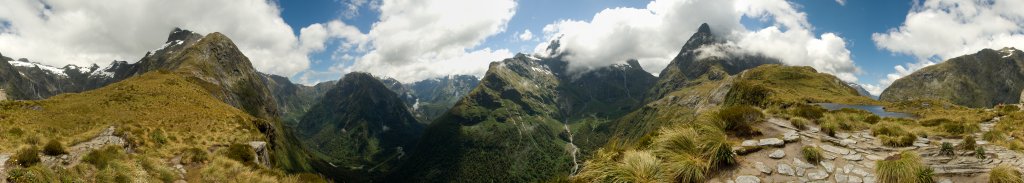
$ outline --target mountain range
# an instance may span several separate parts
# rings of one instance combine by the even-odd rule
[[[780,60],[743,50],[702,24],[657,77],[644,70],[637,60],[623,60],[618,64],[583,70],[571,67],[572,50],[560,50],[560,40],[552,41],[545,54],[523,54],[490,63],[484,76],[452,75],[407,83],[362,72],[347,73],[338,80],[322,82],[311,86],[293,83],[288,78],[259,72],[228,37],[219,33],[201,35],[184,29],[173,29],[162,47],[149,52],[137,62],[113,61],[108,67],[68,65],[60,68],[0,55],[0,88],[6,101],[0,102],[0,121],[11,124],[1,128],[0,153],[36,146],[19,144],[22,139],[42,138],[70,144],[88,142],[94,133],[110,128],[122,129],[107,135],[125,139],[124,152],[137,155],[123,157],[119,166],[144,168],[120,172],[156,172],[149,159],[167,160],[185,166],[175,176],[188,181],[207,180],[211,167],[229,167],[234,161],[239,175],[286,179],[312,174],[303,181],[378,182],[524,182],[565,181],[597,166],[600,161],[619,161],[618,156],[608,159],[605,153],[659,148],[660,139],[674,127],[703,128],[715,120],[705,138],[720,134],[733,141],[750,136],[734,129],[724,115],[733,107],[748,107],[760,115],[771,115],[777,120],[809,118],[819,130],[830,130],[825,121],[843,118],[842,110],[813,117],[813,104],[827,103],[880,105],[906,101],[941,100],[968,107],[986,107],[1019,102],[1024,90],[1024,52],[1013,48],[987,49],[924,68],[893,83],[876,102],[864,88],[808,66],[785,66]],[[180,163],[198,152],[209,153],[212,158],[191,163]],[[873,126],[858,118],[842,131]],[[96,171],[119,172],[102,165]],[[25,175],[12,171],[13,181]],[[0,175],[6,176],[3,168],[10,165],[0,164]],[[66,121],[78,122],[63,128]]]

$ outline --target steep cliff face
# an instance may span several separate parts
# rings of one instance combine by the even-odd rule
[[[1013,48],[1004,48],[1000,50],[985,49],[973,54],[957,57],[938,64],[926,67],[893,82],[880,96],[882,101],[934,100],[942,100],[969,107],[990,107],[998,104],[1019,103],[1024,84],[1024,52]]]

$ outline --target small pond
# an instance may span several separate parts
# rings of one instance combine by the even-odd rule
[[[883,106],[871,105],[860,105],[848,104],[826,103],[815,103],[818,105],[826,109],[831,110],[837,110],[845,108],[858,109],[865,110],[870,112],[881,117],[906,118],[916,118],[912,114],[896,112],[891,112],[884,110]]]

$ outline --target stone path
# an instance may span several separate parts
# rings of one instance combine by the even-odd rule
[[[6,183],[6,179],[7,177],[5,167],[5,165],[7,161],[10,158],[11,154],[7,153],[0,153],[0,183]]]
[[[43,165],[50,167],[60,166],[67,167],[72,167],[78,164],[84,156],[93,151],[111,145],[122,147],[127,147],[127,142],[124,138],[114,135],[116,129],[112,125],[102,131],[102,132],[92,139],[75,145],[68,148],[68,154],[57,156],[49,156],[43,155],[41,158]]]
[[[734,179],[718,180],[722,182],[741,182],[739,178],[744,177],[743,181],[754,182],[751,177],[758,178],[757,182],[836,182],[871,183],[877,181],[874,172],[875,162],[905,150],[912,150],[920,154],[924,163],[935,170],[936,182],[953,182],[949,179],[972,181],[987,181],[977,177],[981,176],[987,177],[988,170],[1000,164],[1007,164],[1024,169],[1024,154],[982,141],[977,142],[978,146],[984,147],[986,151],[985,159],[981,159],[974,155],[974,150],[957,150],[957,156],[942,156],[938,154],[940,144],[946,141],[958,146],[963,139],[934,139],[920,138],[916,139],[913,146],[896,148],[884,146],[867,130],[847,133],[837,133],[835,137],[825,135],[816,127],[811,127],[807,130],[800,131],[793,127],[787,120],[772,118],[761,128],[767,131],[764,139],[753,139],[744,141],[740,147],[734,150],[744,155],[740,157],[740,168],[724,174]],[[806,145],[817,146],[824,151],[824,160],[815,164],[805,163],[799,149]],[[981,133],[973,134],[980,140],[983,133],[991,130],[1001,118],[997,118],[980,124]],[[783,133],[785,144],[767,143],[761,142],[775,142],[773,137]],[[792,134],[799,134],[797,139]]]

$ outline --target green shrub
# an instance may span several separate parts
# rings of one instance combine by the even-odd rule
[[[7,133],[13,136],[20,136],[24,134],[25,133],[24,130],[18,127],[16,127],[8,130]]]
[[[1003,105],[999,107],[999,110],[1003,115],[1015,112],[1020,111],[1020,109],[1018,106],[1014,105]]]
[[[985,159],[986,157],[986,151],[984,147],[980,146],[977,146],[975,150],[975,156],[979,159]]]
[[[725,123],[724,129],[739,136],[745,136],[758,135],[761,133],[753,126],[756,124],[764,120],[764,114],[758,109],[754,107],[745,105],[738,106],[732,106],[721,109],[718,113],[718,118]]]
[[[64,154],[68,154],[64,146],[58,141],[54,139],[50,141],[45,145],[43,149],[43,153],[50,156],[55,156]]]
[[[800,105],[795,105],[789,108],[791,111],[792,115],[801,117],[812,120],[817,120],[823,117],[825,112],[827,112],[827,110],[816,105],[802,104],[798,104]]]
[[[968,151],[973,150],[975,149],[976,143],[975,137],[972,135],[965,135],[965,136],[962,143],[960,144],[961,148]]]
[[[882,183],[931,183],[935,181],[932,178],[933,170],[929,167],[921,162],[921,158],[916,154],[910,151],[904,151],[899,154],[877,161],[875,171],[877,176],[877,180]]]
[[[224,153],[225,157],[235,160],[247,165],[254,165],[255,159],[255,150],[250,146],[246,144],[235,143],[228,146]]]
[[[817,147],[804,145],[801,150],[804,159],[812,163],[817,163],[823,160],[823,154],[821,149]]]
[[[160,145],[167,143],[168,140],[165,134],[163,133],[165,133],[162,129],[158,129],[156,130],[150,134],[150,138],[157,144],[162,144]]]
[[[117,146],[107,146],[100,149],[92,151],[83,157],[82,161],[91,164],[95,166],[99,169],[104,169],[108,167],[113,161],[124,158],[126,156],[121,148]]]
[[[953,146],[951,143],[947,142],[943,142],[940,147],[939,154],[940,155],[947,156],[951,156],[955,155],[955,151]]]
[[[791,124],[798,129],[803,130],[807,129],[807,126],[810,122],[805,118],[799,117],[795,117],[790,119]]]
[[[29,146],[31,147],[24,148],[20,150],[9,160],[14,164],[19,165],[22,167],[30,167],[34,165],[39,163],[41,160],[39,156],[39,150],[33,146]]]
[[[1024,179],[1022,179],[1021,173],[1017,169],[1012,166],[1004,164],[1001,164],[991,169],[989,177],[989,183],[1024,183]]]

